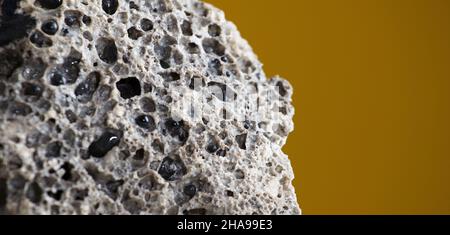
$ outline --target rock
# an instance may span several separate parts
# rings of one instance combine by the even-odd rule
[[[292,183],[293,172],[288,158],[281,149],[293,127],[292,88],[288,82],[278,77],[267,79],[256,56],[233,24],[225,20],[223,12],[210,5],[197,0],[100,0],[86,1],[64,0],[19,0],[2,2],[0,20],[0,213],[17,214],[300,214],[300,210]]]

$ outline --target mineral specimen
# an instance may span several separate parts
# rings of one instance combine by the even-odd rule
[[[0,213],[11,214],[300,214],[292,183],[293,175],[289,160],[281,149],[293,127],[292,119],[294,112],[291,102],[292,88],[288,82],[278,77],[267,79],[256,56],[233,24],[225,20],[223,12],[208,4],[195,0],[5,0],[1,2],[0,25]]]

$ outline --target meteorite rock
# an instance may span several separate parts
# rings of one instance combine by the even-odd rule
[[[291,102],[292,88],[288,82],[278,77],[267,79],[256,56],[233,24],[225,20],[223,12],[199,0],[50,0],[2,0],[0,15],[0,213],[13,214],[300,214],[292,183],[293,175],[289,160],[281,149],[293,127],[292,119],[294,112]]]

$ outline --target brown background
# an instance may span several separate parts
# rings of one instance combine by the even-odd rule
[[[316,0],[312,1],[294,0],[207,0],[226,12],[227,18],[236,23],[242,34],[248,40],[264,64],[267,75],[279,74],[289,80],[294,86],[294,104],[296,108],[295,128],[284,149],[291,159],[296,176],[294,183],[303,212],[309,214],[450,214],[450,0]]]

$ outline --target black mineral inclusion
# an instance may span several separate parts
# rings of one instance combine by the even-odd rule
[[[115,45],[115,41],[111,39],[107,38],[100,38],[97,43],[96,47],[99,58],[104,62],[110,64],[112,64],[116,62],[118,58],[117,46]]]
[[[55,19],[50,19],[42,24],[41,29],[43,32],[49,35],[53,35],[57,32],[59,28],[58,24]]]
[[[176,138],[183,144],[186,142],[189,136],[189,128],[185,123],[183,120],[177,121],[173,120],[175,119],[169,118],[171,119],[167,119],[164,124],[168,132],[172,137]]]
[[[158,171],[158,172],[165,180],[170,181],[174,181],[180,179],[185,173],[186,175],[186,169],[183,163],[180,161],[175,160],[169,157],[167,157],[163,159],[163,160]]]
[[[156,125],[153,117],[149,115],[141,115],[135,118],[135,120],[136,124],[142,128],[149,130],[147,131],[152,131],[156,129]]]
[[[76,94],[78,100],[82,103],[86,103],[90,101],[91,100],[94,93],[97,89],[99,84],[101,75],[97,72],[92,72],[87,76],[86,80],[85,80],[78,85],[75,90],[75,96]]]
[[[118,0],[102,0],[102,8],[107,14],[112,15],[117,11],[118,5],[119,5]]]
[[[30,36],[30,41],[36,46],[40,48],[47,47],[49,47],[53,45],[53,43],[51,39],[46,36],[41,32],[39,31],[34,31]]]
[[[189,184],[185,186],[183,190],[183,193],[189,197],[190,198],[194,197],[197,191],[197,190],[196,186],[192,184]]]
[[[38,5],[45,9],[55,9],[62,5],[63,0],[37,0]]]
[[[116,83],[116,86],[119,91],[122,98],[125,99],[129,99],[133,97],[141,95],[141,86],[139,80],[135,77],[128,77],[130,78],[126,78],[122,79]]]
[[[88,149],[88,154],[96,158],[103,158],[113,147],[117,146],[120,142],[121,137],[120,136],[108,131],[104,133],[98,138],[98,139],[91,143],[91,144]]]

